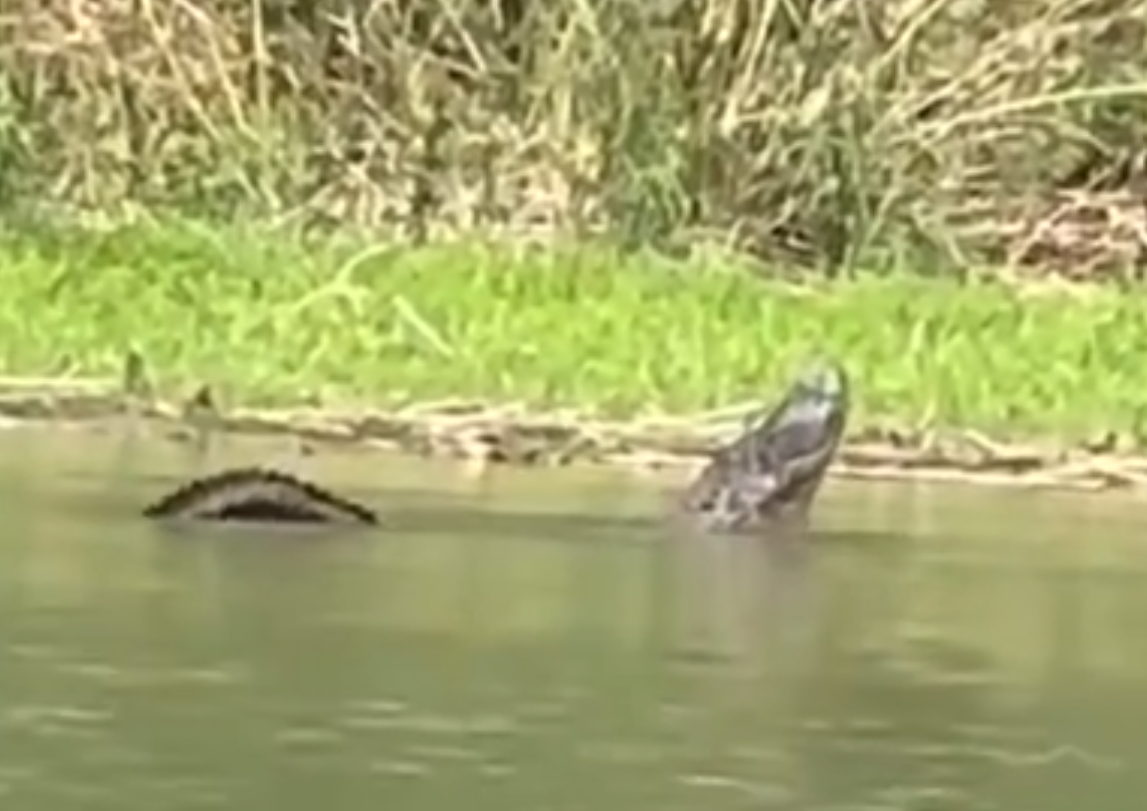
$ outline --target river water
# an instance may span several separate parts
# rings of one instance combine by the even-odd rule
[[[587,471],[503,472],[479,481],[448,465],[346,452],[300,457],[283,441],[233,444],[210,463],[278,462],[380,508],[387,525],[376,534],[323,535],[222,532],[173,535],[136,517],[142,504],[202,466],[177,446],[63,432],[21,431],[0,435],[0,496],[6,529],[0,545],[0,807],[22,811],[247,809],[439,811],[479,807],[501,811],[642,811],[744,809],[865,809],[1055,811],[1142,809],[1147,785],[1147,672],[1147,505],[1105,497],[829,482],[816,514],[816,544],[804,550],[683,537],[659,519],[665,493],[630,476]]]

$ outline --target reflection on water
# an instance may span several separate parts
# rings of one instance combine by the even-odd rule
[[[134,511],[188,468],[176,449],[132,456],[130,476],[107,439],[14,435],[0,438],[0,494],[8,529],[0,548],[0,803],[26,811],[232,808],[445,809],[479,805],[511,811],[543,809],[1000,809],[1138,809],[1147,784],[1139,767],[1147,752],[1147,654],[1141,641],[1147,609],[1147,547],[1138,548],[1135,505],[1073,497],[832,485],[817,516],[819,546],[805,551],[682,536],[657,517],[662,497],[645,486],[600,473],[506,474],[478,484],[443,466],[346,454],[297,461],[305,473],[381,507],[389,526],[376,535],[285,543],[261,533],[172,537],[137,519]],[[276,446],[245,451],[230,461],[289,457]]]

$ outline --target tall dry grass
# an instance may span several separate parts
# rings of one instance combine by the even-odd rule
[[[841,266],[903,254],[931,267],[1005,260],[1129,266],[1144,259],[1142,199],[1147,128],[1147,0],[588,0],[536,5],[517,0],[329,0],[317,4],[288,0],[0,0],[0,199],[71,209],[114,211],[127,204],[221,216],[297,216],[308,222],[349,222],[421,236],[466,229],[519,233],[607,231],[630,242],[675,244],[714,237],[760,253]]]

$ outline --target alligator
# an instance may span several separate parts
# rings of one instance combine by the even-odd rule
[[[374,525],[378,523],[377,515],[368,508],[327,491],[316,485],[286,473],[263,467],[246,467],[226,470],[193,480],[144,508],[144,517],[156,520],[187,520],[221,522],[240,522]]]
[[[694,518],[705,531],[737,532],[792,518],[804,522],[842,439],[849,412],[849,381],[842,366],[825,360],[803,370],[773,409],[763,411],[748,421],[743,432],[728,444],[715,450],[703,468],[680,496],[680,508]],[[153,520],[376,525],[379,519],[372,510],[284,472],[262,467],[246,467],[226,470],[191,481],[145,508],[143,515]]]
[[[735,532],[793,519],[804,522],[838,448],[846,426],[850,403],[848,378],[843,368],[833,361],[820,361],[805,368],[774,407],[748,420],[744,431],[730,443],[716,450],[682,495],[682,509],[708,531]]]

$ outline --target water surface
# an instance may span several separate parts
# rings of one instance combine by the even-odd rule
[[[1140,810],[1147,789],[1147,565],[1147,506],[1108,497],[830,483],[816,516],[817,545],[803,555],[750,544],[684,538],[659,518],[665,493],[631,476],[590,471],[504,472],[478,482],[449,465],[346,452],[299,458],[284,441],[237,444],[211,463],[278,462],[379,507],[388,525],[376,534],[277,537],[249,532],[172,535],[136,517],[142,504],[197,469],[185,450],[159,442],[129,447],[116,437],[24,431],[0,434],[0,501],[7,528],[0,553],[0,805],[22,811],[248,809],[437,811],[478,806],[503,811],[722,809]]]

